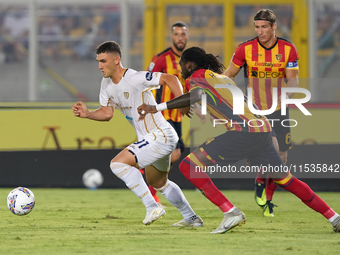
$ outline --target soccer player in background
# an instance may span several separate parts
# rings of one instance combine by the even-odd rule
[[[272,89],[277,87],[277,93],[278,103],[274,113],[267,115],[267,119],[274,119],[282,121],[284,119],[289,118],[289,109],[287,105],[286,116],[281,116],[281,87],[297,87],[299,84],[298,76],[299,70],[298,63],[299,55],[294,45],[286,39],[275,36],[275,30],[277,29],[276,16],[272,10],[268,9],[260,9],[254,17],[254,24],[257,37],[251,39],[242,43],[238,46],[226,71],[224,74],[232,79],[238,74],[242,67],[244,67],[244,73],[248,83],[248,88],[252,88],[253,92],[253,101],[260,110],[267,110],[272,108]],[[255,182],[255,200],[259,206],[263,207],[263,215],[269,217],[274,217],[272,198],[277,186],[273,180],[259,173]],[[284,163],[287,161],[287,151],[292,147],[290,127],[284,127],[278,123],[273,126],[272,138],[275,148],[277,149]],[[287,96],[292,97],[292,93]]]
[[[180,170],[186,178],[194,184],[209,200],[220,208],[224,214],[223,222],[210,233],[224,233],[235,227],[243,224],[246,220],[245,215],[228,200],[217,188],[205,172],[196,171],[197,167],[203,169],[208,166],[228,166],[247,157],[253,166],[267,165],[281,167],[285,165],[273,144],[270,123],[265,116],[254,115],[249,109],[246,102],[244,105],[245,109],[243,115],[233,115],[233,97],[231,91],[225,88],[215,88],[215,84],[228,84],[232,86],[237,86],[231,79],[222,74],[225,66],[212,54],[206,54],[204,49],[197,47],[191,47],[183,52],[180,62],[183,77],[186,81],[186,86],[190,88],[190,92],[169,101],[156,105],[150,105],[144,104],[138,107],[138,112],[142,121],[150,113],[155,113],[162,110],[186,107],[201,100],[202,90],[207,93],[207,111],[216,119],[229,120],[225,125],[227,132],[205,142],[188,155],[180,164]],[[269,173],[270,177],[282,188],[292,193],[302,200],[307,206],[323,215],[332,224],[334,232],[340,232],[340,216],[329,207],[308,185],[287,172],[282,171]],[[248,120],[252,120],[252,125],[248,124]],[[245,101],[249,100],[245,95]],[[190,117],[190,112],[186,115]]]
[[[183,87],[184,92],[185,90],[185,84],[181,74],[181,69],[179,65],[179,60],[185,48],[190,35],[189,34],[189,29],[186,23],[181,21],[177,21],[171,26],[171,30],[170,37],[172,41],[172,45],[160,53],[157,54],[153,57],[148,69],[148,71],[153,72],[160,72],[169,74],[177,76]],[[184,143],[182,137],[182,116],[181,112],[177,109],[172,109],[170,110],[166,110],[162,112],[164,117],[173,127],[176,131],[179,138],[177,145],[171,156],[171,163],[175,162],[180,159],[181,154],[184,150]],[[152,91],[158,104],[169,100],[175,98],[174,94],[171,91],[168,86],[162,86],[158,89]],[[156,190],[149,184],[149,188],[156,201],[160,203],[159,197],[156,194]],[[205,120],[205,116],[202,116],[197,110],[196,112],[200,117],[202,122],[206,121]]]
[[[138,141],[128,146],[118,154],[111,160],[110,167],[113,173],[125,183],[127,187],[133,191],[141,200],[146,208],[146,216],[142,223],[148,225],[160,218],[165,214],[165,210],[155,201],[148,188],[138,168],[145,168],[146,178],[149,184],[161,192],[168,201],[178,209],[187,223],[192,226],[203,226],[203,222],[201,218],[195,214],[178,185],[168,179],[168,172],[170,169],[170,156],[178,141],[178,137],[174,129],[164,118],[161,113],[150,115],[142,122],[138,122],[139,114],[138,116],[137,107],[144,102],[149,103],[155,103],[151,90],[156,86],[167,84],[175,95],[178,96],[182,94],[182,87],[176,76],[157,72],[153,73],[145,71],[138,72],[132,69],[122,67],[121,59],[121,49],[118,43],[111,41],[100,44],[96,51],[99,67],[103,76],[99,95],[101,107],[94,111],[89,111],[85,105],[79,101],[72,106],[73,112],[76,117],[85,118],[98,121],[109,121],[114,116],[115,105],[134,128],[137,135]],[[189,109],[181,109],[186,113]]]

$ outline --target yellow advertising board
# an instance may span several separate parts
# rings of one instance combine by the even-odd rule
[[[126,121],[124,117],[119,111],[115,111],[115,115],[110,122],[100,122],[74,117],[71,109],[67,110],[15,110],[1,111],[0,114],[1,121],[0,126],[0,132],[1,136],[0,143],[0,150],[33,150],[56,149],[96,149],[103,148],[124,147],[124,145],[134,142],[137,138],[132,126]]]
[[[137,137],[132,127],[120,112],[116,110],[115,115],[111,121],[107,122],[100,122],[74,117],[71,109],[59,110],[14,110],[0,111],[0,132],[1,136],[0,141],[0,150],[46,150],[61,149],[65,150],[84,149],[92,149],[123,148],[127,145],[136,141]],[[290,109],[290,118],[296,121],[297,125],[291,128],[292,132],[292,139],[295,144],[329,144],[340,143],[340,134],[339,132],[340,120],[334,116],[340,116],[340,108],[334,108],[332,109],[326,108],[320,109],[308,109],[312,114],[312,116],[306,116],[298,109]],[[191,145],[196,146],[202,143],[208,139],[225,131],[222,126],[212,129],[212,123],[208,119],[203,125],[196,116],[191,120],[185,117],[183,120],[183,139],[187,147]],[[201,132],[207,128],[213,132]],[[295,122],[291,122],[291,126],[295,125]]]

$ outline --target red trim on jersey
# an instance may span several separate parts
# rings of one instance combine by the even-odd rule
[[[282,83],[284,78],[279,78],[277,82],[278,96],[278,101],[281,97],[281,93]]]
[[[285,50],[285,45],[283,44],[278,44],[278,52],[281,56],[281,61],[284,62],[285,62],[285,53],[284,48]],[[281,71],[284,71],[285,68],[281,68],[284,69]]]
[[[253,43],[253,40],[251,44],[252,46],[252,54],[253,52],[252,56],[252,60],[255,61],[259,62],[258,61],[258,56],[259,58],[258,49],[259,51],[258,47],[258,43]]]
[[[259,120],[257,120],[257,122],[259,125],[259,127],[262,123],[263,125],[260,127],[258,128],[262,131],[260,132],[264,132],[264,128],[263,127],[266,123],[266,121],[262,121],[262,122]]]
[[[261,103],[259,94],[260,94],[259,84],[259,80],[256,78],[249,78],[252,79],[253,87],[253,96],[256,106],[259,106],[257,107],[261,108]]]
[[[265,89],[266,95],[267,109],[270,109],[273,103],[272,94],[271,81],[268,79],[266,79],[265,82]]]
[[[175,56],[174,54],[170,54],[170,55],[172,62],[172,68],[176,70],[177,69],[177,65],[176,61]],[[173,50],[172,52],[174,53]]]
[[[269,121],[267,121],[269,120],[265,121],[266,129],[267,130],[272,130],[272,128]]]
[[[242,119],[245,120],[246,124],[247,128],[248,126],[249,132],[255,132],[255,127],[252,127],[248,125],[249,119],[247,118],[243,115],[236,115],[238,116]]]
[[[178,77],[180,81],[184,82],[182,79],[179,68],[177,68],[177,64],[176,57],[179,57],[173,51],[170,46],[162,52],[158,54],[153,57],[152,61],[154,65],[152,72],[158,72],[169,73],[174,75]],[[182,122],[182,115],[178,109],[171,109],[169,110],[162,111],[162,115],[164,116],[166,120],[170,119],[175,122]],[[169,88],[165,85],[160,88],[155,94],[161,99],[161,103],[172,99],[175,97]],[[170,58],[171,62],[167,61],[167,56],[171,57]],[[184,92],[186,87],[182,84]]]

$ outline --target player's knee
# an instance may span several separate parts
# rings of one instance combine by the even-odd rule
[[[158,187],[154,187],[156,191],[163,192],[161,191],[165,191],[163,190],[166,189],[169,185],[169,181],[170,180],[166,179],[163,185],[162,185]]]
[[[150,185],[157,190],[158,190],[165,186],[166,184],[168,179],[166,178],[168,177],[164,178],[154,179],[148,180],[149,185]]]
[[[110,167],[112,171],[118,178],[122,178],[123,176],[127,174],[131,166],[124,163],[117,162],[113,162],[111,161]]]

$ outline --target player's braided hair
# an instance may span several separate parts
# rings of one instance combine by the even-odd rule
[[[197,47],[193,47],[186,49],[182,54],[181,59],[195,63],[197,67],[197,69],[208,69],[216,73],[221,74],[222,74],[225,68],[225,66],[220,61],[217,57],[219,57],[212,54],[207,54],[206,52],[203,48]]]
[[[106,41],[99,45],[96,50],[96,54],[107,53],[117,53],[120,58],[121,58],[121,48],[119,44],[117,42],[113,41]]]

